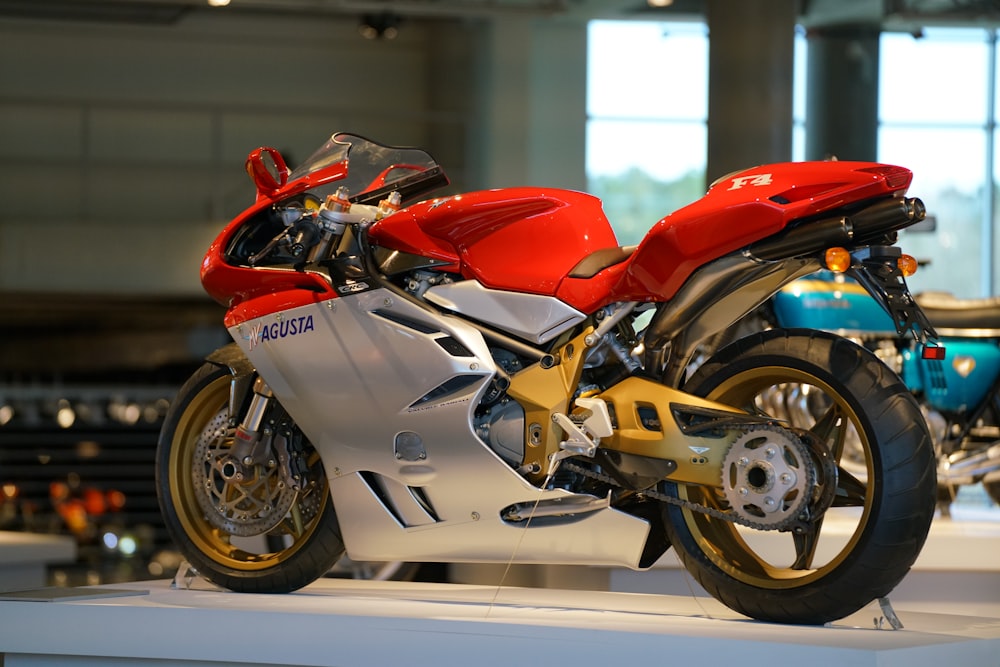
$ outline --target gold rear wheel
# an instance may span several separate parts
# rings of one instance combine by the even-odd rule
[[[934,458],[929,436],[915,401],[895,375],[864,348],[832,335],[777,330],[748,337],[720,351],[696,372],[684,389],[713,400],[782,419],[792,427],[808,432],[817,448],[815,465],[821,470],[826,459],[836,462],[836,475],[819,475],[818,484],[835,484],[835,493],[816,505],[829,508],[788,532],[757,531],[678,507],[668,507],[668,533],[683,562],[708,591],[733,608],[754,618],[787,623],[823,623],[848,615],[891,590],[901,580],[918,555],[933,516],[935,492]],[[676,486],[677,496],[724,511],[733,511],[723,494],[698,487]],[[795,407],[786,401],[791,394],[803,398]]]

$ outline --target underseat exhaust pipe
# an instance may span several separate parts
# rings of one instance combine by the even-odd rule
[[[803,224],[751,245],[748,251],[755,257],[762,260],[776,260],[817,253],[831,246],[846,245],[859,245],[878,240],[887,234],[909,226],[923,219],[926,213],[924,204],[917,198],[893,198],[878,202],[849,216],[840,216]]]

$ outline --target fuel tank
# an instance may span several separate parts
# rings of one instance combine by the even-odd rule
[[[820,329],[860,338],[876,336],[883,337],[893,337],[897,336],[892,319],[868,293],[857,283],[847,278],[840,277],[836,279],[831,272],[821,272],[816,279],[801,279],[786,286],[773,297],[773,305],[776,317],[781,326]]]
[[[617,247],[618,242],[599,200],[591,195],[569,190],[523,187],[474,192],[415,204],[373,224],[368,235],[373,244],[395,250],[428,257],[456,266],[464,277],[476,280],[488,288],[553,296],[565,276],[585,257],[598,250]]]

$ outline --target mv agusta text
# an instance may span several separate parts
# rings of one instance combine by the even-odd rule
[[[704,197],[656,222],[637,246],[620,246],[598,199],[573,190],[521,187],[428,197],[449,183],[442,167],[425,151],[387,146],[339,132],[294,171],[270,147],[252,151],[245,166],[257,189],[257,201],[222,230],[205,255],[200,276],[207,292],[226,307],[225,325],[235,342],[216,351],[182,387],[165,420],[157,452],[157,486],[162,512],[175,543],[200,575],[235,592],[288,592],[321,578],[345,555],[354,561],[536,563],[649,568],[671,548],[704,589],[739,613],[766,621],[815,625],[845,617],[893,590],[917,558],[933,518],[936,492],[935,454],[920,407],[897,375],[864,346],[818,329],[770,327],[704,355],[705,345],[792,282],[819,271],[839,271],[862,285],[902,334],[918,340],[931,359],[944,353],[903,279],[917,263],[894,246],[897,231],[924,218],[923,204],[905,196],[912,175],[906,168],[866,162],[813,162],[764,165],[716,180]],[[770,409],[790,386],[809,395],[806,410]]]

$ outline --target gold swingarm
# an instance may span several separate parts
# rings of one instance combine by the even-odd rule
[[[630,377],[596,396],[607,403],[617,422],[616,427],[611,435],[600,440],[600,448],[629,455],[672,462],[677,467],[670,470],[669,479],[680,483],[720,486],[723,461],[733,441],[740,433],[733,427],[774,422],[747,413],[736,408],[704,399],[644,378]]]
[[[587,451],[586,443],[598,440],[600,449],[627,457],[664,462],[659,468],[672,480],[680,483],[720,486],[723,460],[738,431],[735,427],[774,422],[726,405],[704,399],[641,377],[629,377],[609,389],[572,404],[571,400],[579,384],[585,358],[587,330],[559,349],[559,363],[547,368],[537,364],[513,375],[508,392],[525,409],[526,445],[523,469],[531,477],[540,479],[545,476],[554,457],[581,454],[594,457],[596,446]],[[587,416],[597,407],[592,399],[597,399],[607,405],[606,416],[614,427],[595,435],[586,425]]]

